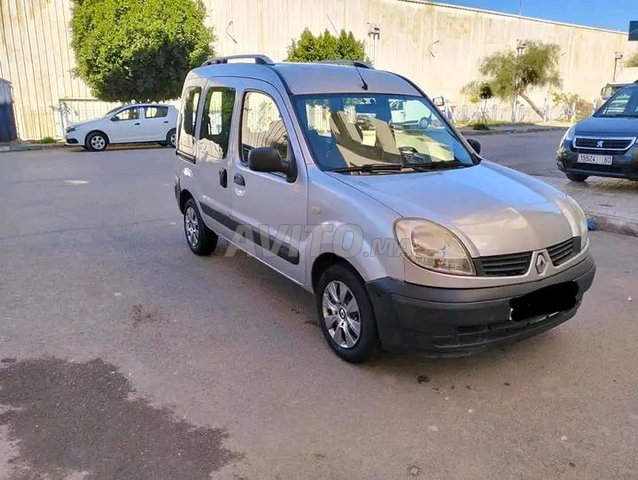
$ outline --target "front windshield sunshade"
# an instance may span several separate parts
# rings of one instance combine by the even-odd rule
[[[400,171],[419,171],[438,168],[454,168],[475,165],[472,156],[443,120],[437,110],[423,97],[377,94],[338,94],[317,96],[299,96],[295,98],[295,105],[304,133],[316,162],[321,169],[335,171],[355,171],[369,173]]]
[[[599,117],[615,117],[638,118],[638,85],[626,87],[618,91],[596,112],[594,116]]]

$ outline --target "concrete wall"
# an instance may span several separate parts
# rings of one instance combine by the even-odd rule
[[[460,93],[461,86],[478,77],[477,69],[482,57],[505,48],[514,48],[518,39],[558,43],[564,53],[560,65],[565,91],[577,93],[590,100],[594,99],[603,85],[612,78],[615,51],[629,52],[638,50],[638,44],[627,42],[627,34],[568,25],[412,0],[217,0],[204,0],[208,11],[207,23],[215,28],[218,39],[215,50],[225,54],[255,52],[265,53],[277,61],[285,58],[287,46],[306,26],[316,32],[329,28],[331,19],[337,29],[345,28],[354,32],[357,37],[366,40],[369,53],[378,68],[393,70],[411,77],[433,96],[444,95],[461,111],[466,101]],[[95,101],[84,83],[72,75],[74,59],[70,44],[71,0],[0,0],[0,75],[13,83],[18,129],[22,138],[40,138],[47,135],[59,136],[63,123],[91,117],[106,111],[110,105]],[[381,35],[376,42],[368,35],[369,25],[379,25]],[[547,102],[548,91],[540,91],[533,94],[541,106]],[[500,106],[493,113],[499,116],[507,115],[507,106]],[[535,119],[528,110],[528,119]]]

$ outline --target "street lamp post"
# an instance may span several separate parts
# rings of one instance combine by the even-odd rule
[[[617,77],[618,65],[619,61],[623,59],[624,56],[622,52],[615,52],[614,68],[613,75],[613,80],[611,81],[615,81]]]
[[[519,78],[520,58],[526,45],[524,41],[517,39],[517,48],[516,46],[517,53],[515,74],[514,83],[514,89],[513,102],[511,116],[512,123],[516,122],[516,117],[518,101],[518,91],[520,80]]]

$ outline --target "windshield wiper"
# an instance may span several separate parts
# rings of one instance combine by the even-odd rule
[[[624,114],[606,114],[597,116],[599,118],[638,118],[638,115]]]
[[[404,168],[426,169],[430,169],[432,170],[437,169],[456,168],[460,168],[472,166],[456,160],[452,161],[440,161],[412,163],[408,163],[404,164]]]
[[[399,171],[404,169],[429,170],[456,168],[462,168],[471,166],[456,160],[454,161],[444,161],[422,162],[406,163],[402,164],[396,163],[384,163],[366,164],[358,166],[342,167],[327,170],[327,171],[340,173],[349,172],[362,172],[367,173],[379,171]]]
[[[372,163],[358,166],[341,167],[330,169],[327,171],[340,173],[345,172],[371,172],[378,171],[397,170],[401,170],[405,165],[398,163]]]

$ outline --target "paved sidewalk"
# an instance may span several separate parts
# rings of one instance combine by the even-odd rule
[[[47,150],[55,148],[61,148],[65,146],[65,142],[59,142],[46,144],[28,143],[22,143],[16,142],[14,143],[0,143],[0,153],[5,152],[29,151],[38,150]]]
[[[568,126],[566,125],[544,124],[520,124],[518,125],[511,125],[491,126],[489,130],[475,130],[468,126],[459,127],[459,131],[466,137],[499,134],[508,134],[531,133],[538,132],[567,130]]]
[[[582,207],[595,225],[595,229],[628,235],[638,236],[638,182],[623,180],[591,177],[584,183],[571,182],[565,178],[537,177],[558,188],[574,198]]]

